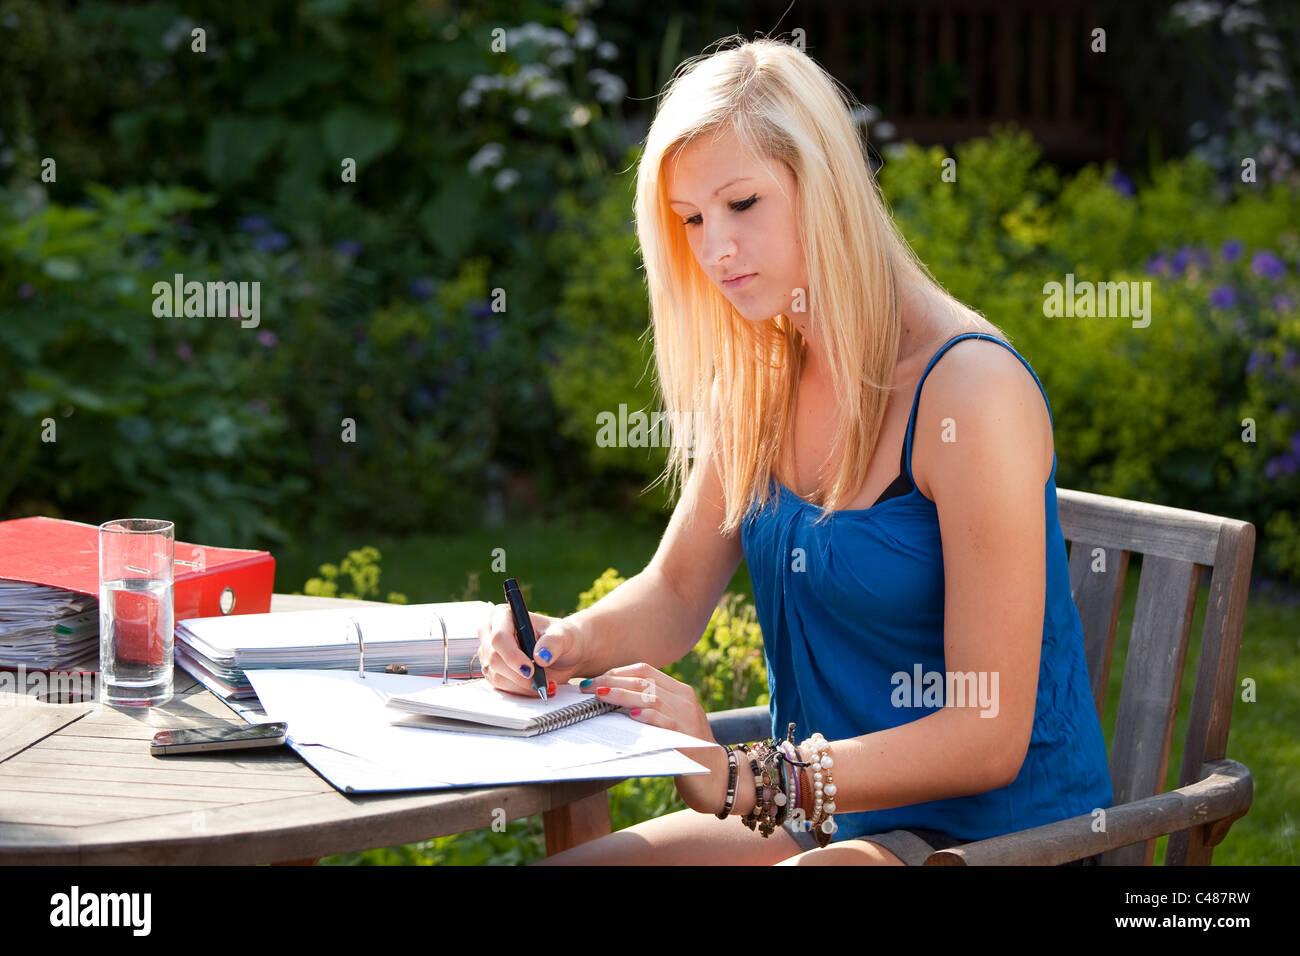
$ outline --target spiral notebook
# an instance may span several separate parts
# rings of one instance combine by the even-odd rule
[[[393,721],[396,725],[513,736],[532,736],[554,730],[619,709],[616,705],[581,691],[573,684],[558,685],[556,694],[547,701],[507,693],[496,689],[483,677],[453,683],[441,684],[407,695],[395,695],[389,698],[388,706],[409,715]]]

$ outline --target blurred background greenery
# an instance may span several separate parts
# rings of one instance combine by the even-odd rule
[[[1257,525],[1256,585],[1241,662],[1279,668],[1295,701],[1296,582],[1300,580],[1300,154],[1300,14],[1289,2],[1119,4],[1058,3],[1034,13],[991,2],[833,4],[740,2],[639,5],[630,0],[452,3],[435,0],[275,0],[269,3],[0,1],[0,518],[44,514],[97,522],[126,513],[168,516],[184,540],[273,550],[279,589],[350,587],[318,566],[372,543],[384,554],[384,591],[415,602],[500,592],[490,553],[502,546],[538,608],[565,614],[608,566],[630,575],[645,565],[666,522],[662,448],[605,447],[594,441],[599,413],[655,408],[646,297],[631,214],[636,158],[660,88],[682,59],[730,32],[803,35],[808,51],[859,96],[873,164],[904,234],[943,285],[1002,328],[1044,381],[1055,419],[1059,485],[1231,516]],[[1043,285],[1071,273],[1083,281],[1151,281],[1152,321],[1044,317]],[[260,320],[155,316],[153,286],[180,273],[187,280],[260,281]],[[439,840],[398,859],[515,862],[540,845],[537,822],[449,851]],[[731,652],[709,644],[713,633],[758,636],[743,600],[723,606],[695,656],[681,663],[703,693]],[[616,826],[677,800],[668,780],[615,791]],[[1220,863],[1254,820],[1294,835],[1294,823],[1268,816],[1262,792],[1217,856]],[[1108,24],[1105,53],[1092,50],[1091,22]],[[759,703],[760,679],[736,703]],[[955,182],[940,176],[948,157],[957,159]],[[730,590],[750,594],[743,566]]]

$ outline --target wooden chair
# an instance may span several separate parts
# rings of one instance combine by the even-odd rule
[[[1131,553],[1142,554],[1142,567],[1114,734],[1109,747],[1114,803],[1105,813],[1105,832],[1094,832],[1090,814],[933,853],[925,865],[1054,865],[1098,854],[1103,865],[1151,865],[1157,837],[1170,834],[1165,865],[1209,865],[1214,848],[1252,804],[1253,783],[1249,768],[1225,756],[1256,532],[1252,524],[1202,513],[1058,488],[1058,515],[1069,548],[1070,589],[1082,621],[1086,658],[1098,716],[1104,711],[1113,648]],[[1177,790],[1163,793],[1191,625],[1203,569],[1209,569],[1209,596]],[[609,831],[607,803],[601,795],[548,813],[548,838],[552,825],[578,842]],[[710,727],[719,743],[749,742],[771,734],[769,708],[762,706],[710,713]],[[561,827],[562,819],[573,812],[573,824]]]

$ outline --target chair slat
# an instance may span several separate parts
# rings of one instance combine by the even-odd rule
[[[1225,758],[1232,709],[1237,693],[1237,671],[1255,542],[1255,527],[1247,522],[1225,519],[1219,537],[1219,546],[1211,576],[1196,681],[1186,735],[1179,780],[1179,787],[1195,782],[1203,764]],[[1166,853],[1165,865],[1210,865],[1213,846],[1207,839],[1207,834],[1199,829],[1171,834]]]
[[[1069,570],[1071,594],[1079,613],[1083,630],[1085,656],[1097,713],[1099,720],[1104,712],[1114,642],[1124,591],[1124,586],[1129,560],[1129,552],[1117,549],[1106,549],[1088,542],[1076,541],[1070,545]]]
[[[1219,532],[1225,521],[1222,517],[1176,508],[1066,489],[1057,489],[1058,513],[1066,540],[1085,540],[1106,548],[1115,548],[1212,566],[1216,558]]]
[[[1131,639],[1129,645],[1111,755],[1111,772],[1115,804],[1121,804],[1163,792],[1177,704],[1200,571],[1194,563],[1144,554]],[[1102,862],[1108,865],[1149,865],[1153,859],[1155,840],[1105,853]]]

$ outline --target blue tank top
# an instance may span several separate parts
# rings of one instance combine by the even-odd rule
[[[797,741],[818,730],[828,741],[858,736],[918,720],[942,706],[944,690],[926,700],[907,686],[933,672],[944,674],[944,568],[936,506],[912,482],[910,461],[916,412],[922,385],[934,364],[955,342],[976,336],[1009,348],[1031,373],[1047,401],[1041,381],[1025,359],[1004,341],[980,332],[950,338],[930,360],[918,383],[907,425],[901,476],[872,508],[837,511],[823,524],[814,525],[821,511],[772,478],[774,496],[762,510],[751,506],[741,527],[741,541],[752,579],[767,666],[773,736],[784,738],[790,721],[797,721]],[[1084,655],[1081,621],[1070,591],[1066,549],[1056,509],[1056,455],[1044,491],[1046,546],[1046,594],[1039,677],[1030,745],[1018,776],[1011,784],[988,792],[873,811],[836,814],[836,841],[897,828],[920,827],[942,831],[959,840],[971,841],[1037,826],[1112,806],[1113,797],[1106,747],[1093,701]],[[895,706],[894,701],[906,699],[913,706]]]

